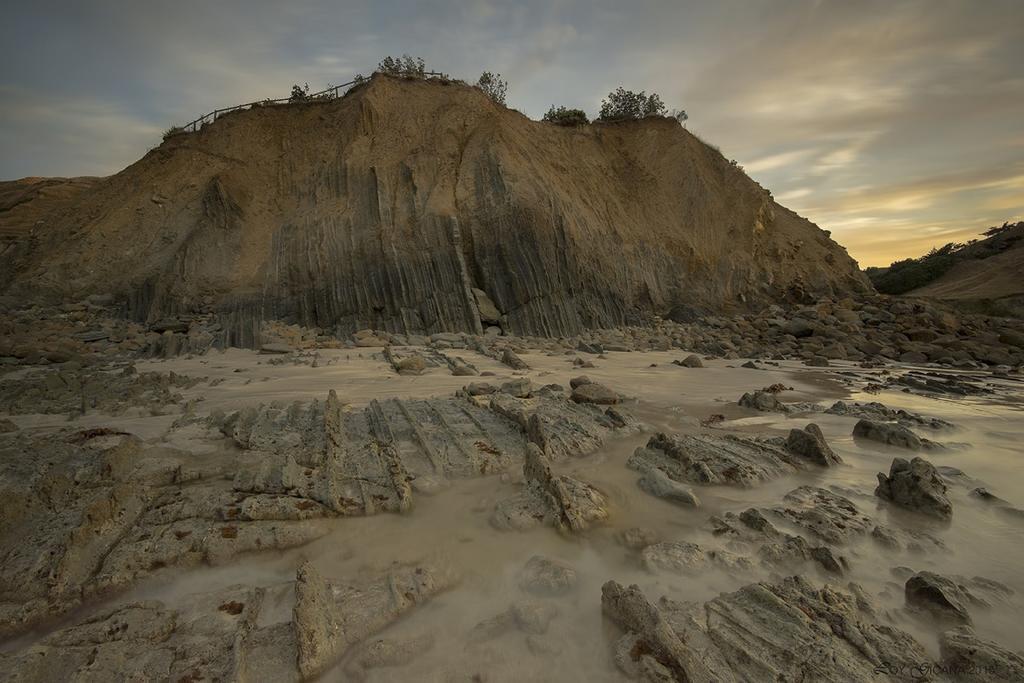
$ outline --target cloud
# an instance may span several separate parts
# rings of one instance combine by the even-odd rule
[[[370,70],[386,53],[422,55],[431,66],[472,81],[484,69],[500,72],[510,81],[509,104],[537,118],[553,103],[582,107],[594,115],[603,96],[618,86],[659,92],[669,106],[687,109],[690,128],[734,158],[783,201],[826,228],[859,259],[872,262],[969,230],[1022,211],[1017,200],[1024,146],[1019,120],[1024,107],[1024,4],[1017,0],[986,0],[983,12],[971,0],[858,0],[722,0],[715,2],[528,0],[521,2],[425,0],[421,2],[301,0],[284,4],[267,0],[182,1],[171,5],[114,0],[72,4],[43,1],[11,5],[0,25],[0,85],[5,97],[0,113],[0,177],[113,173],[141,156],[163,129],[219,107],[287,94],[292,83],[307,83],[315,90]]]

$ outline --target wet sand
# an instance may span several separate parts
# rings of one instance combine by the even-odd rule
[[[536,385],[567,382],[581,373],[635,399],[624,407],[645,424],[644,432],[613,440],[589,456],[556,462],[553,470],[590,482],[612,500],[610,523],[573,539],[545,527],[524,532],[498,532],[488,522],[495,503],[515,493],[517,474],[455,481],[434,496],[417,495],[410,513],[325,520],[332,532],[307,546],[275,554],[253,554],[229,566],[191,570],[166,569],[104,606],[152,598],[171,603],[189,594],[242,583],[270,586],[291,581],[300,562],[309,558],[325,577],[345,578],[375,573],[394,563],[434,559],[461,575],[461,583],[388,628],[381,637],[433,636],[435,645],[408,665],[368,670],[368,680],[450,680],[477,671],[489,681],[552,680],[623,680],[610,655],[614,630],[601,616],[600,586],[609,579],[638,584],[651,599],[664,595],[679,600],[702,601],[774,575],[761,567],[740,577],[711,570],[695,577],[651,574],[616,538],[631,526],[652,529],[662,541],[690,541],[714,549],[722,543],[708,531],[708,518],[725,512],[778,505],[785,493],[803,484],[836,488],[877,521],[899,528],[924,530],[941,538],[949,551],[924,555],[885,552],[867,538],[842,549],[851,566],[842,580],[807,569],[813,582],[858,582],[876,599],[886,620],[914,634],[937,659],[937,628],[904,612],[903,581],[890,572],[894,566],[993,579],[1011,587],[1017,594],[990,609],[973,611],[978,634],[1012,649],[1024,646],[1024,623],[1018,618],[1024,602],[1024,550],[1019,543],[1023,521],[1003,514],[967,495],[971,487],[984,486],[1016,505],[1024,505],[1024,475],[1021,471],[1024,412],[1014,398],[986,397],[952,401],[888,391],[877,394],[850,393],[833,373],[854,368],[810,369],[788,361],[761,371],[739,368],[741,361],[713,360],[694,370],[669,364],[679,352],[609,353],[594,368],[574,369],[571,355],[522,354],[532,370],[519,373],[473,352],[458,353],[493,377],[453,377],[442,367],[414,377],[397,376],[372,348],[355,351],[320,351],[321,366],[268,364],[270,357],[235,349],[198,358],[138,363],[137,368],[221,379],[214,387],[205,382],[181,392],[200,415],[268,402],[321,400],[331,388],[353,408],[377,398],[447,396],[470,381],[498,382],[525,375]],[[815,422],[845,463],[837,467],[793,474],[750,489],[719,486],[693,487],[703,506],[687,509],[650,496],[636,486],[638,473],[626,467],[626,459],[656,431],[681,433],[701,431],[700,420],[716,412],[727,417],[715,429],[766,436],[785,435],[789,429]],[[795,388],[783,400],[831,403],[837,399],[879,402],[952,421],[958,429],[932,438],[969,444],[963,448],[925,455],[933,464],[957,467],[977,481],[968,486],[949,486],[954,512],[952,524],[943,525],[894,507],[873,496],[877,472],[887,472],[893,457],[910,457],[907,451],[854,440],[851,434],[856,418],[822,414],[795,417],[744,410],[734,403],[742,393],[780,382]],[[466,637],[476,624],[529,597],[518,585],[517,573],[534,554],[562,560],[577,569],[578,589],[554,602],[559,612],[541,646],[515,630],[483,643],[469,644]],[[160,443],[176,415],[115,418],[86,414],[78,424],[113,426]],[[188,431],[171,435],[168,444],[216,458],[221,446]],[[291,592],[277,591],[261,623],[291,619]],[[36,430],[68,425],[64,416],[14,416],[20,426]],[[343,663],[322,678],[329,681],[347,679]],[[76,616],[100,609],[94,604]]]

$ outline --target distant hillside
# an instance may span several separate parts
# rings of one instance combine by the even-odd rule
[[[869,268],[865,271],[879,292],[942,299],[957,303],[960,307],[998,315],[1024,316],[1024,221],[991,228],[983,233],[987,238],[960,244],[950,243],[921,257],[895,262],[887,268]]]

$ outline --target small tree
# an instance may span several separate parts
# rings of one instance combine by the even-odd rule
[[[555,107],[553,104],[550,109],[543,115],[543,121],[563,126],[580,126],[588,124],[589,120],[585,112],[579,109],[570,109],[563,106]]]
[[[679,124],[685,126],[685,122],[689,119],[688,115],[685,110],[677,109],[673,109],[669,115],[673,118],[676,119]]]
[[[506,103],[507,82],[502,79],[500,74],[495,74],[485,70],[481,75],[477,83],[477,87],[479,88],[495,102],[502,105]]]
[[[394,76],[417,78],[423,78],[426,72],[425,61],[423,58],[414,58],[404,53],[401,57],[395,58],[388,56],[379,63],[377,71]]]
[[[307,100],[309,96],[309,85],[307,82],[304,87],[297,84],[293,84],[289,100],[291,102],[302,102]]]
[[[619,87],[608,95],[602,102],[599,119],[604,121],[633,120],[651,116],[666,116],[667,108],[659,96],[655,92],[648,96],[644,91],[637,92],[629,91]]]

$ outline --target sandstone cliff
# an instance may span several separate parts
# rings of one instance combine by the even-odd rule
[[[253,343],[260,319],[277,318],[340,333],[368,327],[396,332],[478,331],[492,323],[517,334],[556,335],[643,321],[652,314],[757,308],[768,302],[871,291],[855,262],[824,231],[785,208],[715,150],[667,118],[568,129],[535,121],[495,104],[474,87],[434,81],[410,81],[378,76],[340,100],[255,108],[226,115],[197,133],[173,136],[128,168],[53,206],[38,223],[29,252],[7,262],[1,284],[9,297],[56,299],[108,293],[123,302],[126,314],[143,321],[196,313],[220,313],[233,344]]]

